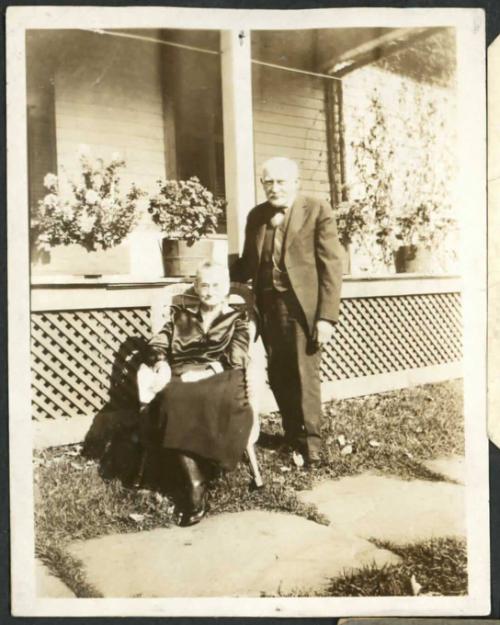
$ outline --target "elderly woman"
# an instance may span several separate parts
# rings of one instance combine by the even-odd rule
[[[172,378],[155,399],[161,445],[167,450],[174,450],[183,481],[183,499],[178,507],[178,523],[182,526],[193,525],[202,519],[206,510],[206,496],[204,468],[204,460],[214,461],[227,470],[235,467],[246,447],[252,426],[252,411],[247,399],[244,373],[249,345],[249,330],[246,312],[234,309],[227,304],[229,289],[229,276],[226,268],[207,260],[198,269],[194,286],[199,302],[193,306],[171,306],[171,317],[159,333],[152,338],[149,344],[149,364],[163,382]]]

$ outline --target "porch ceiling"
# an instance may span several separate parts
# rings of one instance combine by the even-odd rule
[[[330,28],[326,29],[282,31],[252,31],[252,57],[257,60],[272,63],[280,64],[299,69],[341,75],[355,68],[378,59],[408,45],[417,39],[428,36],[442,29],[436,28]]]

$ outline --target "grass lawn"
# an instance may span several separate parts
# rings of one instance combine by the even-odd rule
[[[424,595],[464,595],[467,591],[467,577],[465,573],[467,565],[466,546],[465,539],[440,538],[414,544],[400,546],[389,543],[376,543],[381,547],[391,550],[401,557],[402,563],[377,569],[376,567],[366,567],[350,574],[345,574],[333,580],[325,596],[410,596],[415,594]],[[412,580],[417,585],[417,589],[412,584]]]
[[[279,415],[268,415],[262,419],[262,435],[257,452],[266,487],[255,492],[249,489],[250,475],[247,463],[241,463],[234,472],[214,478],[210,493],[210,514],[256,508],[294,513],[319,522],[326,522],[314,507],[305,505],[298,501],[295,491],[309,488],[314,480],[357,474],[368,470],[399,475],[404,478],[442,479],[421,465],[422,461],[436,457],[463,453],[462,383],[454,381],[331,403],[325,407],[324,431],[325,449],[322,465],[312,473],[295,466],[290,457],[276,449],[280,431]],[[78,446],[68,446],[37,452],[34,457],[36,536],[36,554],[80,596],[95,596],[94,590],[85,584],[78,567],[64,552],[64,545],[70,541],[114,533],[170,526],[173,521],[173,503],[168,497],[152,491],[125,488],[119,480],[102,480],[97,462],[82,457]],[[385,584],[383,591],[393,595],[391,584]]]

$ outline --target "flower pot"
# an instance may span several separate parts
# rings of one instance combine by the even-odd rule
[[[432,271],[432,253],[430,249],[424,247],[413,245],[405,245],[397,249],[394,253],[394,260],[396,273],[428,273]]]
[[[164,238],[162,242],[162,248],[165,277],[179,277],[194,276],[199,265],[205,260],[216,260],[221,263],[221,255],[227,260],[227,242],[223,239],[201,239],[190,246],[184,240],[176,240]],[[224,250],[220,249],[224,246]]]
[[[130,271],[130,246],[128,241],[113,248],[106,250],[88,251],[80,245],[74,244],[54,247],[44,258],[37,257],[33,258],[33,272],[38,275],[65,275],[82,276],[86,278],[93,278],[105,275],[127,275]]]

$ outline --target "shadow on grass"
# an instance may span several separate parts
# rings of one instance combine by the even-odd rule
[[[272,433],[264,431],[261,431],[257,443],[260,448],[270,450],[276,451],[280,449],[284,444],[284,438],[281,434],[277,433]]]
[[[99,464],[99,475],[106,480],[118,479],[125,488],[139,487],[175,496],[179,486],[175,478],[177,472],[172,454],[160,449],[156,443],[159,435],[158,426],[146,413],[141,413],[137,385],[137,370],[146,357],[147,343],[143,337],[129,337],[121,345],[116,354],[112,369],[111,378],[110,399],[95,416],[83,444],[82,457],[94,460]],[[156,407],[153,401],[149,414],[154,416]]]
[[[98,461],[101,466],[103,478],[119,477],[125,485],[131,484],[139,467],[141,451],[139,441],[139,402],[136,381],[137,370],[144,357],[146,342],[143,337],[129,337],[120,346],[115,356],[110,379],[110,399],[95,416],[83,444],[82,453],[84,457]]]

